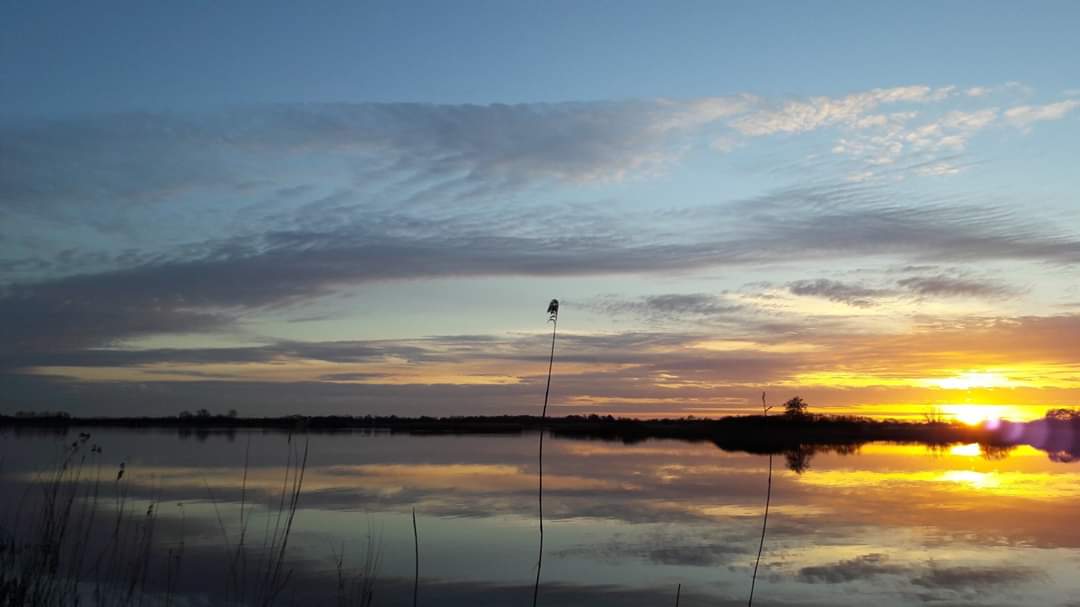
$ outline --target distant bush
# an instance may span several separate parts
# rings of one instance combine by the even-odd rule
[[[784,414],[789,417],[803,417],[807,415],[808,405],[801,397],[796,396],[783,404],[785,412]]]
[[[15,413],[15,418],[40,418],[63,419],[70,419],[71,415],[67,412],[63,411],[32,411],[20,410]]]

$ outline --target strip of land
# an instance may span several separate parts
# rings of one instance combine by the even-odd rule
[[[556,436],[613,440],[631,443],[652,439],[674,439],[712,442],[722,449],[766,453],[775,453],[805,446],[856,446],[866,442],[882,441],[944,445],[955,443],[978,443],[1001,446],[1028,444],[1050,451],[1080,453],[1073,437],[1080,439],[1080,419],[1047,419],[1024,423],[1002,422],[975,426],[949,421],[904,421],[821,415],[734,416],[721,418],[637,419],[595,415],[558,417],[510,416],[405,417],[391,416],[292,416],[253,418],[204,414],[157,417],[73,417],[65,415],[22,414],[14,416],[0,416],[0,429],[64,431],[69,428],[158,428],[197,433],[228,432],[243,429],[259,429],[288,432],[316,432],[373,431],[415,434],[515,434],[545,430]]]

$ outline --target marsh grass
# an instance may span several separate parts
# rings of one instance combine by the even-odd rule
[[[112,481],[103,481],[99,446],[89,444],[90,435],[82,433],[77,441],[65,445],[54,469],[38,474],[20,498],[14,512],[7,516],[13,523],[0,531],[0,605],[131,605],[145,602],[148,575],[151,567],[157,515],[153,500],[142,512],[135,511],[128,503],[122,464]],[[103,491],[107,486],[113,495],[107,503]]]
[[[340,553],[334,553],[334,559],[336,571],[337,593],[337,607],[369,607],[374,604],[374,598],[378,573],[381,563],[381,539],[374,534],[369,528],[361,567],[352,573],[347,571],[344,564],[344,544]]]
[[[183,504],[179,504],[179,541],[165,542],[158,537],[158,514],[162,504],[157,495],[148,500],[131,500],[125,463],[109,471],[102,468],[101,448],[89,442],[90,435],[82,433],[77,441],[66,443],[54,467],[37,474],[0,525],[0,607],[80,605],[116,606],[177,604],[186,546],[184,535],[186,520]],[[282,483],[266,513],[262,536],[253,542],[249,530],[255,506],[247,492],[249,446],[245,458],[239,505],[239,527],[234,538],[229,535],[217,499],[206,485],[229,560],[221,580],[200,580],[200,587],[209,588],[217,581],[225,588],[225,602],[232,604],[270,606],[280,601],[293,573],[287,561],[289,543],[301,497],[309,453],[307,440],[300,446],[290,435]],[[346,573],[342,555],[336,558],[339,580],[339,605],[371,605],[379,562],[379,542],[371,537],[366,548],[364,562],[356,573]]]
[[[276,503],[272,511],[267,513],[261,541],[252,546],[249,540],[249,529],[255,505],[248,502],[247,485],[249,467],[250,441],[245,450],[245,457],[240,487],[239,526],[235,540],[230,537],[219,507],[219,502],[207,481],[207,492],[216,517],[224,548],[230,554],[226,578],[226,600],[231,603],[265,606],[272,605],[281,594],[293,574],[286,564],[286,552],[302,492],[310,446],[306,438],[302,447],[294,443],[292,435],[287,440],[287,457],[281,487],[275,499]]]

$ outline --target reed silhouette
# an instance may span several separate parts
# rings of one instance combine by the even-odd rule
[[[544,535],[543,520],[543,446],[545,430],[541,422],[539,434],[538,459],[538,506],[539,540],[538,559],[535,584],[532,603],[533,607],[537,605],[539,587],[542,567]],[[546,418],[546,414],[549,398],[553,365],[559,308],[559,303],[558,299],[552,299],[547,307],[548,321],[552,323],[552,338],[548,373],[541,419],[542,423]]]
[[[0,524],[0,605],[60,606],[82,604],[104,606],[155,604],[171,605],[179,601],[176,592],[185,551],[183,503],[177,505],[180,517],[180,541],[163,545],[156,532],[162,503],[153,497],[145,507],[134,510],[128,498],[129,467],[121,463],[115,474],[105,481],[99,457],[103,448],[90,442],[91,434],[83,432],[64,452],[52,470],[40,474],[14,511],[12,524]],[[302,448],[290,446],[277,508],[267,511],[267,529],[249,572],[245,535],[249,517],[245,497],[241,497],[241,531],[236,543],[231,542],[211,490],[209,500],[217,516],[225,550],[232,551],[229,565],[223,569],[226,603],[269,606],[278,600],[292,574],[286,564],[287,549],[302,490],[308,450],[306,440]],[[155,556],[155,547],[167,547],[162,563]],[[247,457],[241,489],[242,496],[246,493]],[[42,494],[34,496],[33,488],[39,488]]]

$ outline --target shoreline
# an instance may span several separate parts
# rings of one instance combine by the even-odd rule
[[[757,451],[801,445],[839,445],[881,441],[939,444],[957,443],[1022,444],[1030,426],[1048,422],[1002,422],[995,427],[967,425],[959,422],[882,420],[812,414],[798,417],[749,415],[718,418],[638,419],[596,415],[555,417],[523,416],[400,417],[394,416],[291,416],[251,418],[222,416],[112,417],[18,416],[0,415],[0,430],[88,428],[147,428],[197,432],[211,432],[257,429],[290,432],[325,432],[371,430],[410,434],[519,434],[545,430],[556,436],[612,440],[630,443],[651,439],[672,439],[715,442],[721,448]]]

